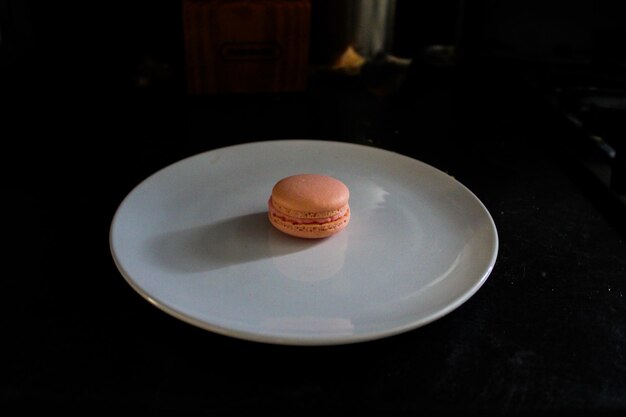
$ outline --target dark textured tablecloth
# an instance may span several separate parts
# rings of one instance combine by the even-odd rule
[[[159,413],[193,411],[367,412],[448,413],[458,412],[543,414],[626,413],[626,241],[593,193],[579,182],[556,144],[568,141],[568,129],[516,78],[481,69],[432,78],[419,72],[399,90],[386,94],[366,77],[318,75],[303,94],[197,97],[122,90],[76,91],[62,99],[63,86],[54,87],[55,94],[20,98],[21,111],[10,139],[18,144],[16,152],[3,154],[8,167],[9,215],[4,219],[12,233],[4,261],[7,290],[3,292],[3,348],[0,384],[0,408],[97,411],[136,410]],[[177,320],[152,306],[131,289],[115,267],[109,251],[108,230],[116,208],[133,187],[153,172],[184,157],[226,145],[269,139],[330,139],[376,146],[409,155],[448,172],[472,190],[488,208],[498,228],[500,247],[495,269],[483,287],[461,307],[444,317],[417,330],[371,342],[331,347],[294,347],[260,344],[217,335]]]

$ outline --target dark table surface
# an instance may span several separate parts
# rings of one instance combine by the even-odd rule
[[[3,157],[18,164],[8,174],[11,245],[5,262],[13,267],[5,276],[3,342],[0,407],[23,409],[135,410],[152,412],[265,410],[291,412],[367,411],[452,413],[458,411],[523,414],[626,413],[626,244],[618,218],[580,177],[559,149],[571,133],[528,86],[508,70],[490,66],[471,70],[414,68],[398,90],[393,76],[373,70],[354,77],[322,72],[313,77],[308,92],[300,94],[266,94],[194,98],[155,90],[74,88],[67,97],[63,85],[16,99],[16,116],[11,119],[20,127],[12,133],[17,150]],[[188,156],[235,143],[292,138],[346,141],[389,149],[419,159],[453,175],[475,193],[490,211],[498,228],[500,247],[494,271],[481,289],[461,307],[437,321],[404,334],[366,343],[321,347],[294,347],[255,343],[214,334],[175,319],[147,303],[123,279],[110,256],[108,240],[109,225],[119,203],[140,181],[160,168]]]

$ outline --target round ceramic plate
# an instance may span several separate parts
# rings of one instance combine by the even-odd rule
[[[192,156],[160,170],[138,185],[122,202],[113,219],[110,231],[110,246],[115,263],[128,283],[149,302],[175,317],[208,330],[233,337],[269,343],[303,345],[339,344],[372,340],[411,330],[444,316],[470,298],[486,280],[495,263],[498,247],[497,231],[489,212],[475,195],[452,177],[422,162],[391,152],[360,145],[323,141],[291,140],[251,143],[223,148]],[[321,173],[341,179],[350,189],[351,222],[343,232],[322,240],[297,239],[273,229],[267,218],[267,202],[273,186],[280,178],[299,173]]]

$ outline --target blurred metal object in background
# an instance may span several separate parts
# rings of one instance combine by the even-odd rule
[[[396,0],[350,0],[348,5],[349,7],[349,16],[351,17],[352,39],[354,49],[361,55],[368,59],[381,55],[388,54],[392,48],[395,15],[396,7]]]
[[[364,63],[391,53],[394,39],[394,24],[396,17],[396,6],[397,0],[312,0],[311,47],[311,64],[313,68],[340,68],[355,74]]]

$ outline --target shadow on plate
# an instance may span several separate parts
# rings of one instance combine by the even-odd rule
[[[304,250],[317,244],[319,240],[312,240],[300,239],[283,234],[272,227],[267,218],[267,211],[240,216],[193,228],[166,233],[155,238],[151,244],[151,248],[159,263],[168,268],[181,272],[199,272],[208,271],[267,258],[286,255]]]

